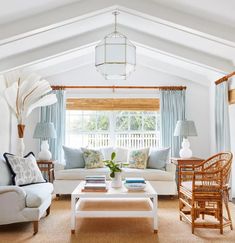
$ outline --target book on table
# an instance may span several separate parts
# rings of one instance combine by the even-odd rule
[[[145,184],[145,179],[141,177],[129,177],[125,178],[125,183],[129,184],[130,183],[139,184],[137,183]]]
[[[102,183],[106,182],[106,176],[105,175],[101,175],[99,176],[87,176],[85,177],[85,181],[89,183]]]
[[[144,178],[140,177],[127,177],[129,178],[125,178],[125,182],[124,185],[128,190],[133,191],[143,191],[145,189],[146,183]]]
[[[84,192],[107,192],[107,188],[106,177],[105,175],[101,175],[99,176],[87,176],[85,177],[85,181],[84,188],[81,190]]]

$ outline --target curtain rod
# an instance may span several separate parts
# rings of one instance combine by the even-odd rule
[[[215,82],[216,86],[217,85],[225,81],[226,81],[231,77],[235,75],[235,71],[233,71],[233,72],[221,78],[216,81]]]
[[[184,86],[65,86],[53,85],[50,87],[54,90],[74,89],[114,89],[112,90],[119,89],[151,89],[168,90],[184,90],[188,87]]]

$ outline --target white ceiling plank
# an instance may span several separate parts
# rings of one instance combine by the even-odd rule
[[[81,1],[59,8],[36,15],[31,17],[7,24],[1,25],[0,28],[1,29],[0,36],[0,43],[6,43],[25,38],[28,36],[36,35],[40,33],[45,32],[65,26],[70,25],[77,22],[88,19],[91,17],[97,16],[103,13],[111,12],[117,7],[114,0],[101,0],[99,1],[87,0],[85,1]]]
[[[94,47],[96,43],[112,30],[113,18],[111,12],[115,9],[119,9],[121,13],[118,18],[120,31],[127,35],[137,46],[137,61],[140,65],[192,81],[207,86],[211,77],[233,71],[235,63],[235,28],[231,25],[226,25],[225,22],[218,23],[195,16],[182,11],[178,8],[173,8],[148,0],[98,0],[81,0],[61,7],[42,12],[37,15],[26,15],[26,18],[0,26],[0,73],[14,69],[23,68],[30,70],[37,70],[49,76],[79,68],[94,62]]]
[[[230,62],[221,58],[216,57],[187,48],[149,35],[144,35],[140,32],[123,26],[119,28],[125,33],[128,33],[128,37],[135,42],[141,47],[141,46],[150,52],[154,49],[153,55],[151,55],[157,59],[168,59],[168,62],[179,62],[184,64],[188,63],[207,69],[214,69],[215,72],[222,71],[229,72],[234,69]],[[98,39],[102,39],[110,30],[110,26],[90,32],[59,42],[36,49],[32,50],[31,51],[0,60],[0,72],[16,68],[33,65],[33,64],[42,63],[51,60],[55,61],[55,59],[61,58],[62,61],[70,57],[66,55],[75,56],[79,55],[79,51],[85,48],[94,46]]]

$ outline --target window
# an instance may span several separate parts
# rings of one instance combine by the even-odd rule
[[[134,148],[145,147],[159,147],[159,132],[160,126],[159,111],[123,111],[113,110],[115,111],[79,110],[67,109],[66,114],[66,145],[73,147],[92,147],[115,146]]]

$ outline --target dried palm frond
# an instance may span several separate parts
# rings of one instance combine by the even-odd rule
[[[17,81],[13,83],[5,90],[4,94],[8,104],[17,118],[18,120],[18,124],[24,124],[25,120],[34,109],[38,107],[51,105],[57,102],[56,94],[47,94],[52,90],[49,82],[43,79],[39,75],[33,74],[29,74],[26,78],[22,80],[19,77]]]

